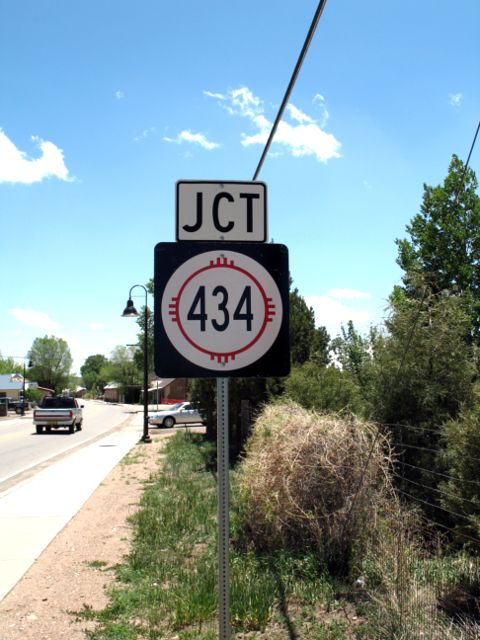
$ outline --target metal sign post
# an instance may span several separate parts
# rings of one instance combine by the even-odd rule
[[[229,377],[252,377],[287,376],[290,370],[289,341],[289,284],[288,251],[286,246],[267,242],[267,186],[257,181],[246,183],[234,181],[184,181],[176,182],[176,243],[158,243],[155,248],[155,354],[155,371],[158,377],[217,378],[217,471],[218,493],[218,592],[219,640],[230,640],[229,511]]]
[[[219,640],[230,640],[230,638],[229,551],[229,451],[228,390],[228,378],[217,378],[217,471],[218,493],[218,565],[219,587]]]

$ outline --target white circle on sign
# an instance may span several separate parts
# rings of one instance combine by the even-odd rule
[[[250,365],[258,360],[270,349],[278,335],[282,322],[283,310],[280,292],[273,278],[259,262],[241,253],[219,250],[199,254],[183,262],[170,277],[163,292],[161,307],[161,316],[166,334],[177,351],[187,360],[201,367],[215,371],[231,371]]]

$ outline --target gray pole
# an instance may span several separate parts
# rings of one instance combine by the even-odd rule
[[[21,416],[25,415],[25,390],[26,392],[25,382],[26,368],[25,359],[24,357],[23,368],[23,395],[21,409]]]
[[[148,318],[147,295],[147,291],[145,288],[145,292],[144,331],[144,347],[143,351],[144,367],[144,408],[142,441],[145,443],[151,443],[152,441],[149,434],[148,413],[148,340]]]
[[[229,572],[229,432],[228,409],[229,400],[228,387],[228,378],[217,378],[217,470],[218,492],[218,551],[219,585],[219,640],[230,640],[230,613]]]

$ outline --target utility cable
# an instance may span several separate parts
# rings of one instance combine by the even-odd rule
[[[480,128],[480,121],[479,121],[470,150],[465,165],[465,172],[467,170],[472,153],[475,145]]]
[[[303,63],[312,40],[316,29],[324,9],[327,0],[320,0],[299,57],[289,83],[266,144],[256,170],[251,180],[256,181],[257,179],[277,129],[280,122]]]

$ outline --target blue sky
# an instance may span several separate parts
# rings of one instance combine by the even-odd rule
[[[3,0],[0,4],[0,257],[0,354],[25,356],[35,338],[50,334],[68,340],[77,372],[87,355],[111,352],[115,346],[136,341],[136,322],[120,317],[131,286],[153,277],[153,250],[156,243],[175,240],[175,184],[177,180],[251,180],[318,3],[314,0],[299,0],[295,3],[245,0],[241,3],[181,0],[170,3],[155,0],[117,1]],[[395,238],[405,236],[405,226],[420,207],[423,185],[443,182],[453,152],[465,160],[480,116],[480,42],[478,38],[479,0],[439,1],[329,0],[290,100],[290,104],[258,179],[267,183],[269,236],[288,246],[293,283],[314,308],[318,324],[326,325],[333,337],[350,318],[362,330],[382,321],[389,292],[402,275],[396,264]],[[476,147],[470,165],[480,176],[480,149]],[[135,301],[140,307],[145,295],[137,288]]]

